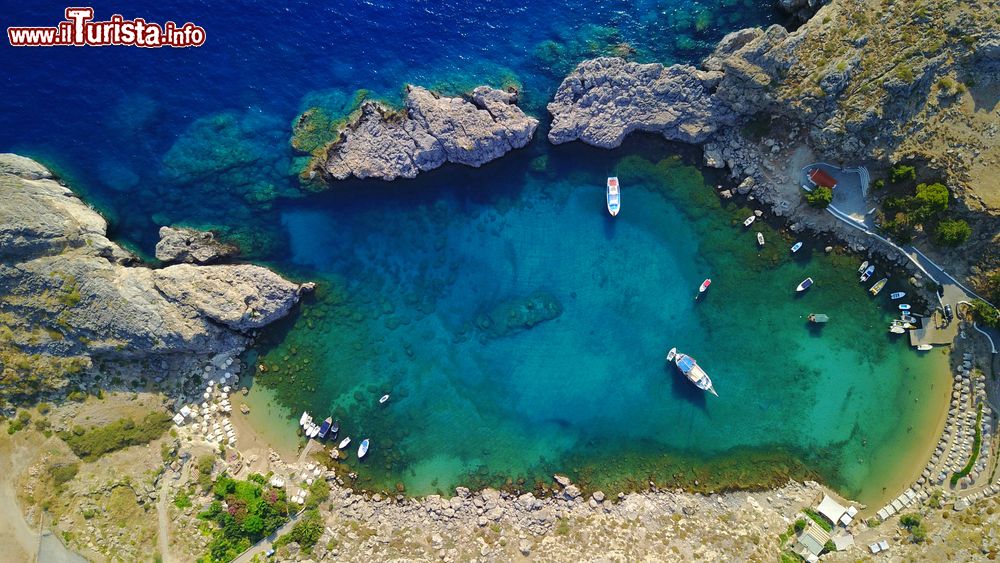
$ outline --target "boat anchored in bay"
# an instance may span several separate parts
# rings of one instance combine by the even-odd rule
[[[682,353],[678,353],[676,348],[671,348],[666,357],[667,362],[673,361],[684,376],[698,388],[718,396],[715,390],[711,380],[707,374],[697,363],[694,358]]]
[[[698,293],[695,297],[695,300],[698,300],[702,294],[706,291],[711,284],[711,279],[706,278],[703,282],[699,288]]]
[[[607,208],[611,216],[617,216],[620,210],[620,192],[619,181],[617,177],[608,177],[607,180],[606,192],[607,202]]]

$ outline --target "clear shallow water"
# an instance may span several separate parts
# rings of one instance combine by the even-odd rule
[[[497,484],[523,479],[525,489],[558,469],[594,486],[673,482],[710,487],[771,482],[787,475],[818,475],[851,495],[871,496],[895,479],[902,459],[920,450],[909,429],[937,416],[930,387],[940,383],[939,357],[918,357],[883,334],[887,317],[854,282],[854,260],[801,254],[792,262],[777,233],[764,228],[770,244],[759,256],[751,234],[736,227],[749,210],[722,208],[696,169],[664,161],[678,147],[638,138],[614,153],[578,147],[550,148],[544,141],[544,104],[564,74],[583,57],[632,51],[638,61],[695,62],[728,30],[777,22],[769,0],[590,2],[439,2],[258,5],[188,1],[152,5],[95,3],[96,14],[196,22],[209,32],[206,47],[181,51],[117,48],[0,50],[7,95],[0,97],[0,149],[42,158],[111,218],[116,238],[150,255],[160,224],[211,226],[241,244],[245,257],[264,261],[288,275],[323,281],[315,301],[268,335],[266,385],[253,416],[288,405],[288,411],[337,412],[349,433],[373,437],[373,451],[360,472],[365,485],[391,488],[398,482],[414,493],[447,490],[456,483]],[[408,183],[345,182],[329,193],[301,199],[293,176],[300,163],[289,148],[290,125],[297,113],[313,105],[344,111],[360,87],[394,102],[406,81],[456,92],[478,83],[520,84],[526,109],[543,119],[536,143],[480,170],[449,167]],[[715,379],[721,398],[708,400],[666,367],[662,357],[671,345],[696,356]],[[560,310],[558,317],[518,332],[497,329],[511,309],[525,316],[528,300]],[[613,222],[603,212],[603,177],[618,172],[625,185],[624,212]],[[11,25],[52,25],[62,9],[30,5],[9,9]],[[828,312],[835,320],[820,332],[810,331],[802,317],[812,311]],[[800,300],[792,297],[792,288],[808,274],[818,285]],[[694,304],[693,293],[706,275],[714,282],[706,301]],[[270,436],[287,440],[292,421],[274,418]],[[374,406],[384,391],[394,396],[388,408]]]

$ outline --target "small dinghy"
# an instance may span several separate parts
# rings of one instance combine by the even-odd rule
[[[858,270],[858,273],[861,273],[865,271],[869,264],[869,263],[866,259],[861,265]]]
[[[695,300],[699,299],[702,294],[706,291],[711,284],[711,279],[705,279],[699,288],[698,293],[695,297]]]
[[[757,241],[759,246],[764,246],[765,244],[764,236],[763,236],[762,232],[757,232],[756,235]]]
[[[756,219],[756,215],[750,215],[743,223],[745,227],[749,227]]]
[[[928,351],[932,349],[934,347],[930,344],[920,344],[915,348],[919,351]]]
[[[890,294],[890,298],[893,300],[896,300],[900,299],[906,295],[906,293],[904,292],[895,292]]]
[[[810,322],[820,324],[828,322],[829,318],[826,314],[817,314],[813,313],[807,317]]]
[[[803,242],[796,242],[791,248],[791,253],[795,253],[803,246]]]
[[[339,431],[340,427],[339,420],[338,420],[336,421],[335,421],[330,429],[331,435],[335,435],[340,432]]]
[[[883,278],[875,283],[869,290],[873,296],[877,296],[878,294],[884,287],[888,281],[888,278]]]
[[[859,280],[863,283],[867,281],[875,271],[875,265],[869,265],[864,271]]]
[[[901,304],[897,307],[902,311],[909,311],[911,308],[912,307],[908,304]]]
[[[796,292],[802,292],[809,288],[813,283],[811,276],[802,281],[796,288]]]
[[[617,177],[608,177],[606,193],[607,197],[607,208],[611,216],[617,216],[620,210],[620,194],[619,181]]]
[[[338,445],[338,449],[343,449],[347,447],[350,443],[352,438],[348,436],[343,439]]]
[[[360,459],[364,457],[367,453],[369,448],[369,439],[364,439],[361,443],[358,450],[358,458]]]
[[[389,400],[390,396],[389,394],[385,394],[387,395],[383,395],[379,400],[379,404],[384,404]]]

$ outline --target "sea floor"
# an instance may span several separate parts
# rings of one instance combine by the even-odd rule
[[[924,430],[940,421],[946,405],[948,380],[945,355],[919,356],[886,332],[892,309],[886,298],[872,299],[858,282],[856,257],[826,253],[810,239],[795,256],[788,251],[793,242],[761,220],[746,230],[741,221],[752,211],[741,203],[722,203],[714,192],[715,181],[681,159],[677,146],[642,137],[611,153],[575,145],[474,170],[455,167],[397,187],[382,186],[359,203],[355,190],[334,191],[281,212],[296,274],[321,281],[314,303],[265,337],[258,380],[287,408],[283,424],[292,429],[301,410],[341,419],[344,435],[370,438],[373,446],[364,462],[348,459],[366,487],[391,489],[401,483],[410,494],[446,492],[458,484],[532,487],[558,470],[593,488],[643,486],[647,480],[707,490],[775,484],[789,477],[817,477],[864,503],[895,493],[913,460],[927,454],[935,438]],[[720,397],[709,396],[689,385],[663,357],[671,346],[694,356],[712,377]],[[604,208],[604,179],[614,173],[623,182],[622,213],[611,219]],[[807,323],[807,314],[823,312],[832,318],[825,327]],[[795,285],[809,275],[817,282],[806,294],[795,294]],[[702,300],[693,299],[702,280],[711,277],[712,285]],[[754,240],[757,230],[766,236],[763,249]],[[377,399],[388,392],[391,401],[379,406]]]

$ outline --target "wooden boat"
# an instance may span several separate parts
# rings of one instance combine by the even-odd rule
[[[813,313],[807,317],[810,322],[815,323],[824,323],[828,322],[829,318],[826,314],[817,314]]]
[[[606,194],[607,198],[607,207],[611,216],[617,216],[620,210],[620,192],[619,181],[617,177],[608,177]]]
[[[803,246],[803,242],[796,242],[791,248],[791,253],[795,253]]]
[[[859,279],[863,283],[867,281],[875,271],[875,265],[869,265],[864,271]]]
[[[764,246],[765,242],[762,232],[757,232],[756,235],[757,241],[759,246]]]
[[[919,351],[927,351],[932,350],[933,346],[929,344],[920,344],[915,348]]]
[[[328,418],[324,420],[318,431],[318,437],[321,439],[325,439],[331,428],[333,422],[332,417],[328,417]]]
[[[347,436],[349,437],[345,437],[340,443],[339,442],[338,449],[343,449],[350,444],[351,440],[351,437]]]
[[[902,311],[909,311],[911,308],[912,307],[908,304],[901,304],[897,307]]]
[[[873,296],[877,296],[879,292],[883,289],[887,282],[889,278],[883,278],[876,282],[869,290]]]
[[[379,404],[384,404],[389,400],[390,396],[389,394],[385,394],[387,395],[383,395],[379,400]]]
[[[861,273],[868,267],[869,263],[866,259],[861,265],[858,270],[858,273]]]
[[[750,215],[743,223],[745,227],[749,227],[756,219],[756,215]]]
[[[905,296],[907,294],[904,292],[894,292],[889,295],[892,300],[896,300],[901,298]]]
[[[369,439],[364,439],[361,443],[358,450],[358,458],[360,459],[364,457],[367,453],[369,448],[369,443],[370,445]]]
[[[714,395],[718,396],[709,377],[693,358],[685,354],[676,352],[676,348],[672,348],[668,353],[666,357],[667,361],[673,361],[687,379],[697,387]]]
[[[695,297],[696,300],[707,290],[711,283],[711,279],[705,279],[699,288],[698,293]]]
[[[809,288],[813,283],[812,277],[808,277],[801,282],[796,288],[796,292],[802,292]]]

